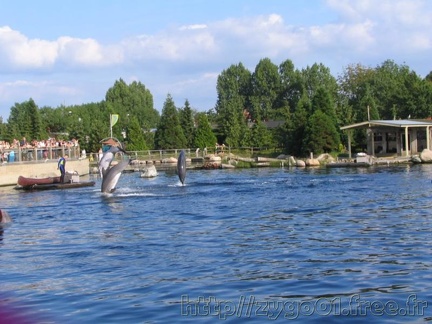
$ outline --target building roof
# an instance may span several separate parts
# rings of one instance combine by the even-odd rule
[[[103,140],[102,139],[101,143],[106,145],[115,146],[121,146],[120,142],[117,139],[113,138],[108,138]]]
[[[341,130],[356,129],[362,128],[383,127],[393,127],[397,128],[410,127],[423,127],[432,126],[432,120],[416,120],[407,119],[403,120],[372,120],[340,127]]]

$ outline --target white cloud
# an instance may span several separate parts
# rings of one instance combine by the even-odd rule
[[[62,60],[65,64],[89,66],[104,66],[114,64],[121,63],[123,59],[123,55],[121,49],[116,46],[114,47],[105,47],[100,44],[94,39],[79,39],[68,37],[60,37],[57,42],[60,60]]]
[[[19,71],[24,70],[28,70],[47,69],[52,68],[55,64],[60,63],[65,66],[81,66],[85,67],[92,66],[103,66],[120,63],[123,59],[123,55],[120,47],[116,46],[103,46],[93,39],[83,39],[68,37],[61,37],[54,41],[35,39],[31,39],[7,26],[0,28],[0,62],[0,68],[9,71],[15,69]]]
[[[29,39],[17,31],[12,30],[9,26],[0,27],[0,67],[10,69],[15,68],[19,69],[28,68],[43,68],[52,65],[55,61],[57,57],[56,44],[53,42],[37,39]]]
[[[103,98],[107,89],[119,78],[140,80],[154,93],[156,107],[161,107],[156,98],[164,99],[168,92],[191,100],[191,104],[195,105],[193,98],[200,96],[203,103],[205,97],[214,102],[217,75],[232,64],[242,63],[252,71],[261,58],[268,57],[277,65],[290,58],[298,69],[316,63],[324,63],[334,73],[351,63],[359,63],[369,66],[378,65],[388,58],[400,63],[406,62],[413,69],[421,68],[420,74],[428,74],[430,52],[432,48],[432,2],[424,0],[383,0],[379,1],[365,0],[326,0],[327,7],[338,15],[336,20],[318,24],[311,22],[295,26],[286,23],[287,17],[280,12],[269,15],[234,17],[216,21],[206,20],[202,22],[173,26],[152,34],[136,34],[106,45],[95,38],[82,38],[62,36],[54,40],[31,38],[7,26],[0,28],[0,73],[0,86],[1,102],[10,102],[9,98],[34,97],[55,96],[56,92],[70,100],[80,101],[79,97],[89,89],[96,90],[96,86],[104,87],[93,100],[97,101]],[[41,76],[52,83],[35,82],[34,86],[17,83],[13,86],[4,82],[16,80],[38,80]],[[75,85],[67,86],[66,81],[77,80]],[[103,75],[93,73],[103,71]]]
[[[180,30],[189,30],[206,29],[207,27],[207,25],[203,24],[196,24],[194,25],[181,26],[179,29]]]
[[[424,8],[424,1],[383,0],[379,2],[368,0],[351,1],[347,0],[328,0],[327,4],[341,15],[339,20],[330,24],[303,26],[292,26],[285,24],[283,17],[279,14],[274,14],[237,19],[231,18],[225,20],[198,24],[184,25],[177,28],[171,28],[152,35],[143,34],[129,37],[117,43],[105,45],[92,38],[83,39],[64,36],[52,41],[28,38],[20,33],[8,27],[0,28],[0,54],[3,59],[2,68],[34,69],[80,67],[84,68],[116,66],[120,67],[124,64],[129,67],[146,68],[153,66],[162,68],[187,63],[206,64],[211,67],[217,62],[226,62],[230,58],[234,64],[240,61],[256,62],[265,56],[279,60],[300,58],[304,60],[307,55],[316,56],[315,51],[347,51],[347,56],[359,54],[352,51],[382,53],[391,58],[391,51],[404,51],[409,47],[412,52],[414,47],[424,51],[431,47],[431,38],[424,27],[431,26],[432,13]],[[388,44],[381,49],[380,44]]]

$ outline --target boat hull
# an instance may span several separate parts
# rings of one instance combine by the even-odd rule
[[[36,184],[28,186],[19,186],[15,187],[15,189],[31,191],[40,190],[48,190],[65,189],[69,189],[85,187],[94,186],[96,182],[92,181],[88,181],[86,182],[79,182],[73,183],[75,182],[67,183],[62,183],[40,184]]]
[[[27,186],[38,185],[49,184],[60,183],[60,177],[56,177],[36,178],[29,178],[21,176],[19,176],[17,182],[18,186],[23,186],[23,187]]]

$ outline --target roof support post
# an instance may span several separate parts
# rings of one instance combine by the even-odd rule
[[[374,135],[375,133],[373,129],[371,127],[370,137],[371,135],[371,150],[370,154],[371,156],[375,156],[375,135]]]
[[[353,158],[352,157],[351,142],[351,130],[348,130],[348,147],[349,159]]]
[[[431,149],[430,146],[430,126],[427,126],[426,129],[426,147],[429,151]]]
[[[408,147],[409,143],[408,138],[409,137],[408,134],[408,127],[405,127],[405,144],[406,154],[405,154],[408,158],[409,154],[409,150]]]

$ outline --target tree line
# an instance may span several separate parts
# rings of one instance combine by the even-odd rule
[[[121,117],[112,129],[113,136],[125,143],[127,150],[134,150],[213,147],[217,143],[233,147],[250,147],[275,148],[295,156],[307,156],[310,152],[317,153],[342,151],[347,140],[339,127],[371,119],[423,119],[432,117],[432,71],[423,79],[406,65],[399,65],[390,59],[375,67],[367,67],[360,64],[347,66],[339,76],[334,77],[327,66],[317,63],[302,69],[297,69],[291,60],[287,60],[276,66],[268,57],[260,60],[253,71],[248,70],[242,63],[234,64],[221,72],[216,83],[217,99],[214,108],[204,112],[193,109],[187,98],[182,107],[177,107],[171,95],[167,94],[161,113],[154,108],[152,93],[140,82],[125,83],[121,78],[106,92],[105,99],[100,102],[78,105],[53,107],[38,107],[33,99],[12,105],[7,123],[0,121],[0,139],[10,141],[17,138],[42,139],[50,137],[78,139],[82,148],[89,152],[98,152],[102,138],[110,136],[110,114],[117,114]],[[356,130],[351,144],[354,150],[363,150],[366,144],[365,131]]]

